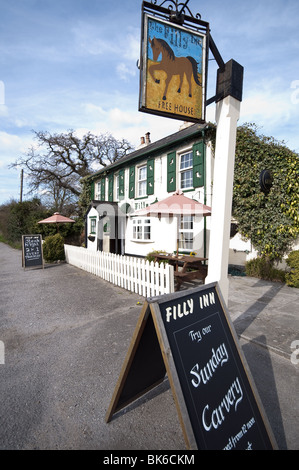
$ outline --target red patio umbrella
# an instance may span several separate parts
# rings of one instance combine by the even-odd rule
[[[152,204],[143,209],[138,210],[133,213],[132,216],[139,216],[143,215],[147,216],[159,214],[188,215],[194,215],[211,216],[211,207],[205,205],[193,199],[187,197],[180,191],[174,192],[174,194],[163,200]]]
[[[59,231],[59,224],[62,223],[72,223],[76,222],[74,220],[67,217],[63,216],[57,212],[55,212],[54,215],[42,220],[37,223],[40,224],[55,224],[56,222],[57,231]]]

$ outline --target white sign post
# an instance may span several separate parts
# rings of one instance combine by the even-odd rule
[[[172,1],[176,7],[176,11],[163,7],[164,0],[160,6],[154,2],[142,1],[142,37],[141,56],[140,60],[141,68],[140,110],[152,113],[180,119],[179,115],[173,114],[173,108],[170,114],[159,108],[160,104],[149,104],[152,93],[145,97],[147,77],[146,66],[156,84],[160,82],[150,71],[164,70],[170,80],[173,73],[173,65],[176,55],[165,39],[167,37],[173,47],[181,44],[181,38],[178,42],[179,34],[187,33],[186,44],[201,44],[202,51],[194,53],[193,47],[189,50],[187,60],[195,65],[195,84],[198,80],[198,68],[191,55],[200,56],[202,65],[201,69],[202,73],[207,71],[208,51],[203,44],[208,44],[208,48],[212,53],[218,65],[216,91],[216,95],[206,101],[205,91],[201,90],[202,95],[200,102],[206,106],[216,101],[216,118],[217,124],[213,198],[208,273],[206,283],[218,282],[226,304],[228,299],[228,262],[232,201],[235,151],[237,123],[240,113],[240,104],[242,100],[243,80],[243,67],[232,59],[225,64],[210,33],[209,23],[202,21],[200,15],[192,15],[188,6],[189,0],[185,0],[185,4]],[[164,57],[169,57],[169,49],[172,53],[171,66],[163,58],[163,53],[166,46],[168,50]],[[183,117],[187,121],[202,122],[203,114],[194,119],[187,115]],[[165,86],[163,98],[159,102],[166,107],[166,90]],[[182,57],[180,56],[180,67],[177,67],[175,73],[180,69],[184,76]],[[194,38],[195,30],[201,37]],[[161,54],[161,62],[156,63]],[[189,91],[189,98],[193,95]]]
[[[235,153],[237,124],[240,114],[240,101],[232,96],[228,95],[216,104],[216,119],[217,125],[213,190],[211,225],[208,274],[205,283],[218,282],[223,296],[226,303],[228,302],[228,270],[229,248],[231,218]]]

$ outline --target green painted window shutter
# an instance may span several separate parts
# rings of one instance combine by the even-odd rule
[[[108,179],[108,200],[109,202],[113,202],[113,186],[114,178],[114,174],[112,173],[113,174],[109,174]]]
[[[129,168],[129,198],[134,198],[135,196],[135,166],[133,166]]]
[[[120,169],[119,172],[119,199],[124,199],[124,187],[125,189],[124,180],[124,169]]]
[[[93,202],[95,196],[94,195],[95,185],[94,181],[92,181],[90,187],[90,197]]]
[[[149,159],[147,162],[147,195],[153,195],[154,193],[154,159]]]
[[[176,190],[176,152],[172,152],[167,155],[167,192],[171,192]]]
[[[105,201],[105,178],[104,176],[101,180],[101,201]]]
[[[204,170],[204,149],[205,151],[204,142],[202,141],[193,145],[193,184],[194,188],[200,187],[204,186],[205,177]]]

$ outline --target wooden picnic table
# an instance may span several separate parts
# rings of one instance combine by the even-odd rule
[[[204,262],[208,260],[208,258],[203,258],[187,255],[175,255],[155,254],[155,262],[164,260],[168,262],[175,267],[174,276],[177,282],[176,289],[174,290],[178,291],[184,281],[189,281],[195,279],[200,279],[204,281],[207,275],[207,266]]]

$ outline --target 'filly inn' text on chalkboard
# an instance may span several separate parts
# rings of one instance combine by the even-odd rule
[[[44,267],[43,257],[42,244],[42,238],[40,234],[36,235],[22,235],[22,266],[25,268],[37,267],[41,266]]]
[[[189,449],[237,450],[246,449],[251,450],[276,448],[276,443],[264,412],[233,327],[227,312],[217,282],[181,293],[171,294],[147,300],[143,308],[106,417],[107,423],[114,413],[164,380],[167,373],[176,404],[186,443]]]

